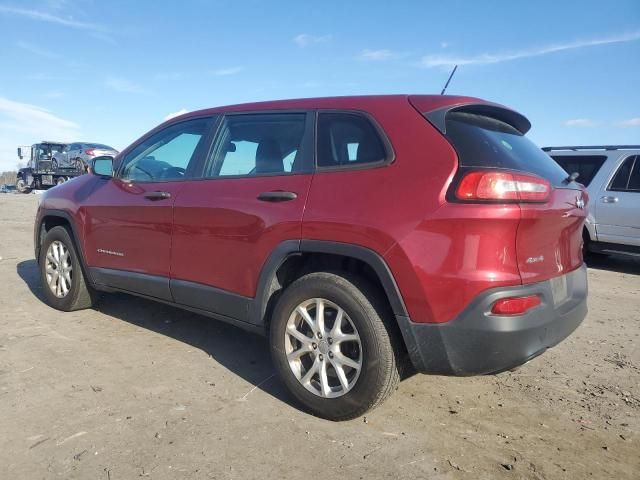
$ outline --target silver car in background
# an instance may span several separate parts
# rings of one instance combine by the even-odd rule
[[[113,148],[104,144],[92,143],[84,143],[76,142],[68,145],[60,152],[54,155],[52,161],[52,169],[56,170],[59,168],[73,168],[77,170],[85,170],[88,165],[91,165],[93,159],[99,156],[114,156],[120,153]]]
[[[583,234],[586,253],[607,254],[621,254],[640,257],[640,145],[616,145],[611,146],[581,146],[547,147],[542,149],[570,174],[575,172],[579,174],[576,180],[586,186],[589,196],[589,210]]]

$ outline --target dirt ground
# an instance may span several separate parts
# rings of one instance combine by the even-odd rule
[[[166,479],[341,478],[640,479],[640,261],[609,257],[590,268],[590,314],[570,339],[514,372],[492,376],[461,378],[416,375],[402,382],[390,400],[364,418],[335,424],[310,416],[296,407],[275,376],[264,339],[227,325],[150,301],[119,294],[105,295],[95,309],[65,314],[45,306],[32,249],[32,231],[37,195],[0,195],[0,479],[78,478],[111,480],[141,478]]]

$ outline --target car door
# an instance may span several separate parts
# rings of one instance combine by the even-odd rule
[[[598,241],[629,245],[640,246],[640,155],[633,155],[623,159],[620,163],[611,180],[605,183],[596,202],[596,228]]]
[[[197,163],[208,138],[212,118],[196,118],[172,124],[148,135],[123,154],[118,170],[113,178],[102,180],[83,203],[85,220],[85,247],[87,262],[91,269],[93,279],[99,283],[163,299],[170,300],[169,283],[171,238],[174,201]]]
[[[255,296],[260,272],[268,257],[282,242],[300,240],[302,215],[312,177],[314,114],[305,112],[279,112],[275,113],[236,113],[224,115],[221,119],[213,146],[202,167],[200,177],[186,181],[174,204],[174,224],[171,265],[171,290],[176,302],[242,320],[248,319],[248,300]]]

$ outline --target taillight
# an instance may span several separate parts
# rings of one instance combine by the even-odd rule
[[[544,202],[548,200],[551,190],[551,185],[547,180],[537,176],[513,172],[495,171],[472,171],[465,174],[456,188],[455,195],[457,199],[465,201],[496,201],[519,202]]]
[[[90,148],[88,149],[87,149],[83,152],[87,155],[93,156],[94,154],[94,150],[96,149]]]
[[[498,300],[492,305],[491,313],[497,315],[521,315],[533,308],[541,304],[540,298],[536,295],[529,295],[531,296],[519,297],[509,297]]]

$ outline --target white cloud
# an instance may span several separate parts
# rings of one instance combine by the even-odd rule
[[[59,79],[49,73],[41,72],[35,72],[37,73],[30,74],[25,77],[29,80],[40,81],[47,81]]]
[[[212,74],[216,76],[226,76],[238,74],[244,70],[244,67],[240,66],[234,66],[236,67],[231,67],[218,69],[213,71]]]
[[[418,64],[425,68],[441,67],[449,68],[455,65],[484,65],[500,63],[525,58],[541,56],[562,51],[579,49],[602,45],[618,43],[622,43],[640,40],[640,31],[633,32],[605,37],[582,40],[578,40],[565,43],[534,47],[527,49],[508,52],[496,53],[484,53],[473,56],[433,55],[424,56]]]
[[[0,97],[0,171],[14,169],[18,161],[16,154],[16,148],[21,145],[29,145],[44,139],[62,141],[73,141],[79,137],[80,127],[77,123],[59,117],[50,111],[35,105],[13,101],[6,98]]]
[[[62,92],[58,90],[53,90],[44,93],[43,96],[47,98],[55,99],[62,98],[66,96],[65,93]]]
[[[27,18],[40,21],[57,24],[65,27],[77,29],[100,31],[106,31],[105,27],[101,25],[93,23],[74,20],[72,17],[62,17],[38,10],[18,8],[4,5],[0,5],[0,13]]]
[[[15,44],[20,48],[36,55],[52,59],[61,57],[60,55],[47,50],[41,48],[33,44],[27,42],[19,41]]]
[[[595,123],[592,119],[584,118],[577,118],[575,119],[570,119],[564,122],[564,125],[570,127],[592,127],[596,125],[596,121]]]
[[[182,72],[160,72],[154,75],[155,80],[161,81],[165,81],[178,80],[186,76],[187,75]]]
[[[382,60],[387,60],[392,58],[396,56],[396,54],[390,50],[386,49],[378,49],[374,50],[370,49],[365,49],[360,53],[360,58],[364,60],[375,60],[373,61]]]
[[[127,93],[137,93],[135,94],[147,93],[147,91],[138,85],[122,77],[118,77],[110,76],[105,79],[105,86],[110,89],[118,92]]]
[[[636,127],[640,126],[640,117],[635,117],[620,122],[619,121],[618,126],[625,127]]]
[[[175,117],[188,113],[188,110],[184,108],[181,109],[175,112],[171,113],[164,117],[164,121],[168,120]]]
[[[299,47],[303,48],[314,44],[323,43],[329,42],[332,38],[330,34],[318,36],[314,35],[303,33],[296,36],[293,40]]]

